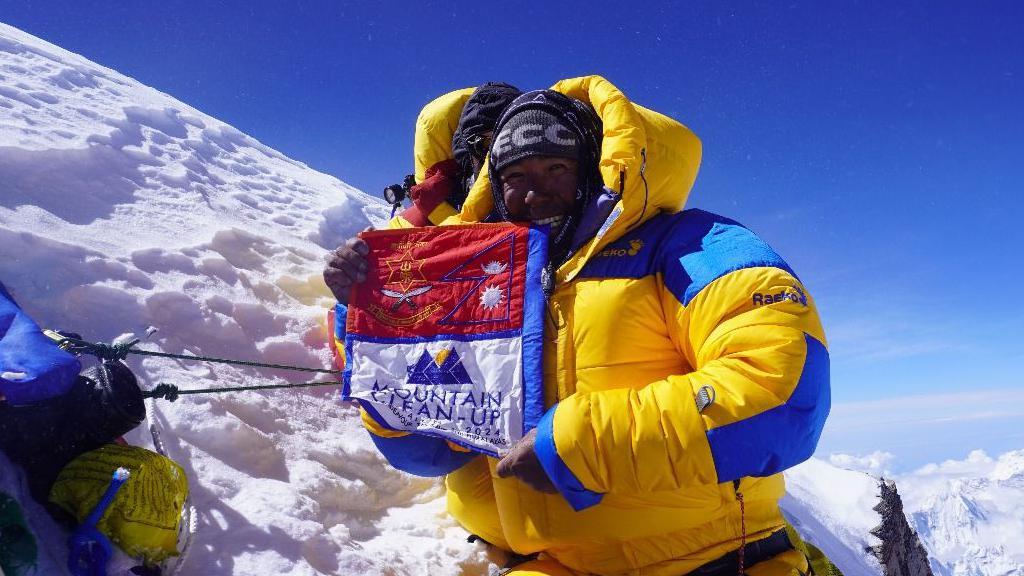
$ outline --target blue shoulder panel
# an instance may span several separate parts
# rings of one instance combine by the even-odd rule
[[[634,230],[630,231],[623,236],[603,248],[589,259],[577,277],[581,279],[626,278],[640,278],[654,274],[657,270],[657,259],[658,247],[666,233],[674,226],[675,215],[662,214],[652,218]]]
[[[805,335],[807,352],[801,376],[789,399],[782,405],[747,419],[714,429],[707,432],[719,483],[732,481],[745,476],[767,476],[780,472],[804,461],[813,454],[830,408],[829,355],[824,345],[809,335]]]
[[[81,368],[79,360],[73,355],[58,348],[55,342],[43,334],[38,325],[21,310],[4,286],[0,282],[0,395],[11,405],[29,404],[65,394],[75,381]]]
[[[370,433],[373,442],[393,467],[413,475],[424,477],[436,477],[446,475],[460,468],[479,454],[471,452],[463,452],[452,450],[444,439],[415,434],[392,438],[386,438]]]
[[[662,245],[660,259],[666,285],[685,307],[702,290],[717,279],[740,269],[759,267],[773,267],[783,269],[796,277],[795,273],[771,247],[752,232],[735,221],[710,213],[694,209],[675,214],[676,225]]]
[[[737,270],[754,267],[778,267],[796,276],[788,265],[771,247],[752,232],[735,221],[697,209],[691,209],[682,212],[655,216],[636,229],[629,232],[591,257],[579,275],[579,279],[639,278],[662,272],[665,284],[685,307],[702,290],[718,278]]]
[[[557,404],[548,410],[538,425],[534,450],[541,464],[551,481],[575,511],[580,511],[597,504],[603,499],[603,494],[586,489],[558,454],[554,439],[553,420]]]

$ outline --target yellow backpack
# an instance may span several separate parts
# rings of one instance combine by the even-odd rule
[[[82,454],[66,466],[59,475],[50,492],[50,501],[71,514],[81,524],[99,502],[110,484],[112,472],[118,468],[126,468],[130,473],[128,479],[118,491],[96,525],[99,531],[131,557],[141,558],[148,566],[178,555],[177,544],[182,511],[188,495],[187,479],[181,466],[166,457],[139,447],[116,444],[108,444],[96,450]]]

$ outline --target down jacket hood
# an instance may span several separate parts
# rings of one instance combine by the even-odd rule
[[[621,196],[616,207],[598,233],[562,265],[557,272],[559,282],[572,280],[593,253],[660,212],[674,213],[682,209],[696,178],[701,158],[701,141],[687,128],[677,121],[629,101],[623,93],[600,75],[561,80],[551,89],[587,103],[595,110],[603,125],[599,171],[605,186]],[[486,165],[469,193],[458,219],[463,222],[481,222],[495,209]]]
[[[429,102],[420,112],[416,121],[414,141],[414,155],[415,179],[417,183],[424,182],[426,171],[438,163],[453,158],[451,146],[453,136],[458,128],[460,116],[467,102],[475,90],[474,88],[465,88],[447,93]]]

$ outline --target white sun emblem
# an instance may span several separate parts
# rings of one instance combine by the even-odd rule
[[[503,301],[504,297],[503,292],[500,288],[494,286],[490,286],[481,291],[480,298],[481,304],[486,309],[490,310],[499,306]]]
[[[495,275],[499,274],[503,272],[507,269],[508,263],[500,263],[496,261],[492,261],[481,267],[485,273],[489,275]]]

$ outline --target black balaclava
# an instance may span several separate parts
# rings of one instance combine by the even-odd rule
[[[485,146],[481,146],[480,138],[488,132],[492,132],[498,119],[507,106],[522,93],[519,89],[509,84],[497,82],[487,82],[474,91],[464,105],[457,128],[453,135],[452,144],[453,157],[459,165],[461,174],[460,185],[447,200],[455,207],[460,207],[465,200],[476,174],[473,163],[474,158],[481,164],[487,151]]]
[[[553,271],[568,259],[575,230],[585,208],[603,184],[598,168],[602,130],[601,122],[592,108],[585,103],[552,90],[539,90],[525,93],[512,102],[498,120],[490,152],[489,177],[497,215],[500,220],[510,221],[499,175],[501,169],[528,156],[538,155],[570,157],[578,161],[578,187],[574,207],[551,237],[549,245],[549,266],[545,291],[549,294],[554,277]],[[524,125],[528,121],[543,127],[546,138],[531,138],[525,143],[506,137],[503,130]]]

